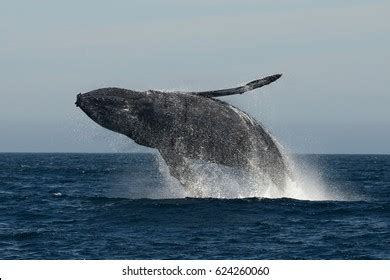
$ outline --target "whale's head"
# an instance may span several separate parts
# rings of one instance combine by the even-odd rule
[[[76,106],[81,108],[90,118],[100,125],[108,129],[128,136],[139,144],[152,147],[154,145],[150,142],[155,138],[150,135],[153,123],[153,119],[159,119],[153,113],[154,101],[151,95],[146,92],[140,92],[117,88],[104,88],[77,95]]]

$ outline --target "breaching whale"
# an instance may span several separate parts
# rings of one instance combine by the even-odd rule
[[[280,78],[282,74],[277,74],[250,82],[243,86],[229,89],[197,92],[166,92],[151,90],[141,92],[118,88],[103,88],[77,95],[76,106],[80,107],[90,118],[103,127],[118,133],[123,134],[134,140],[138,144],[157,149],[168,166],[170,174],[181,182],[185,187],[189,184],[193,175],[190,165],[191,160],[197,160],[213,163],[260,173],[268,178],[280,188],[284,187],[287,177],[290,173],[286,162],[278,144],[259,122],[234,106],[214,98],[224,96],[244,93],[271,83]]]

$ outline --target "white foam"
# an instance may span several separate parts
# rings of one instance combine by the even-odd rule
[[[252,197],[277,199],[278,198],[289,198],[301,200],[322,201],[330,200],[335,201],[352,200],[347,195],[342,193],[336,188],[331,188],[323,183],[319,175],[313,168],[293,166],[294,180],[289,178],[285,187],[282,189],[278,187],[264,174],[258,173],[254,174],[215,164],[205,164],[193,163],[191,167],[194,173],[194,177],[188,189],[184,189],[174,178],[170,177],[167,168],[164,174],[165,179],[164,186],[163,198],[167,198],[171,196],[177,198],[181,196],[186,197],[209,198],[229,199],[252,198]]]

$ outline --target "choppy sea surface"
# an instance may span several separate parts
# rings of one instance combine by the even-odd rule
[[[246,188],[247,181],[218,175],[197,185],[198,190],[204,188],[202,197],[192,197],[192,192],[181,188],[179,184],[169,177],[160,158],[153,154],[16,154],[2,153],[0,157],[0,259],[390,259],[390,155],[295,155],[293,161],[298,175],[286,190],[274,190],[271,186],[263,187],[259,184]]]

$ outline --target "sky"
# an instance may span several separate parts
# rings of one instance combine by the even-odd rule
[[[2,0],[0,15],[0,152],[130,152],[147,151],[126,137],[101,128],[74,106],[76,94],[103,87],[112,86],[138,90],[198,90],[219,89],[237,86],[262,76],[283,73],[283,77],[267,87],[238,96],[222,98],[253,116],[265,126],[288,151],[296,153],[390,154],[390,96],[387,83],[390,75],[390,1],[282,0],[209,0],[55,1],[14,1]]]

